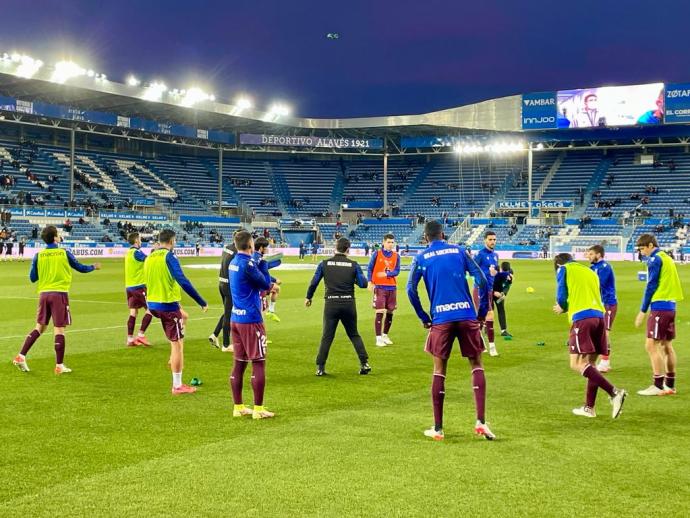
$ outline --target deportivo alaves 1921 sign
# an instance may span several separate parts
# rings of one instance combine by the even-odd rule
[[[307,136],[273,135],[265,134],[240,134],[240,144],[267,146],[296,147],[328,148],[333,149],[383,149],[383,139],[362,139],[331,137]]]

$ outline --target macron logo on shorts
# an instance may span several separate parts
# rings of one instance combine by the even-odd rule
[[[466,301],[460,302],[454,302],[446,304],[440,304],[435,306],[435,312],[437,313],[451,311],[459,310],[470,309],[470,303]]]

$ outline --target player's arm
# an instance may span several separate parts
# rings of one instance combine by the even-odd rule
[[[271,286],[272,278],[268,271],[268,264],[263,259],[253,265],[251,261],[247,263],[245,270],[253,286],[261,290],[268,290]]]
[[[375,251],[371,256],[367,269],[367,279],[369,282],[373,282],[373,273],[377,255],[379,251]]]
[[[464,263],[463,271],[469,272],[472,276],[479,292],[479,298],[478,319],[483,320],[488,313],[490,305],[490,299],[493,295],[493,293],[489,291],[488,281],[484,273],[469,253],[466,252],[461,258]]]
[[[568,307],[568,292],[566,280],[566,268],[560,267],[556,275],[557,281],[557,294],[556,298],[557,302],[557,305],[561,308],[562,312],[567,311]]]
[[[366,288],[368,287],[368,283],[367,279],[364,275],[360,265],[357,263],[355,263],[355,280],[357,285],[361,288]]]
[[[33,257],[29,275],[30,281],[33,283],[37,282],[39,278],[37,264],[38,258],[38,254],[37,254]]]
[[[407,296],[418,317],[425,326],[431,324],[431,318],[424,310],[421,303],[418,292],[418,285],[422,277],[422,270],[418,263],[418,258],[415,258],[412,263],[407,285]]]
[[[306,301],[311,301],[318,286],[320,282],[323,277],[323,263],[319,263],[317,268],[311,281],[306,294]]]
[[[514,274],[510,273],[506,276],[503,287],[503,292],[504,296],[506,296],[512,286],[513,279],[513,275]]]
[[[142,250],[136,250],[134,254],[135,261],[136,260],[140,262],[144,262],[146,260],[147,256],[147,255],[142,252],[140,251]]]
[[[205,308],[207,307],[207,303],[197,291],[189,280],[184,274],[178,259],[174,254],[170,253],[166,257],[166,264],[171,275],[182,288],[200,307]]]
[[[398,253],[396,261],[396,264],[393,270],[386,272],[386,276],[390,278],[391,277],[396,277],[399,275],[400,271],[400,265],[401,259],[400,261],[400,256]]]
[[[647,312],[650,306],[652,297],[658,289],[661,269],[662,264],[660,259],[657,256],[648,262],[648,281],[645,290],[640,310],[640,312],[645,313]]]
[[[75,270],[81,273],[88,273],[101,268],[99,263],[92,265],[87,265],[79,262],[69,250],[65,250],[70,267]]]
[[[266,261],[268,266],[268,268],[269,270],[277,267],[281,265],[282,264],[282,260],[278,259],[276,260]]]

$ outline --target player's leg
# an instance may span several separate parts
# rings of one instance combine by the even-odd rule
[[[638,395],[652,396],[663,395],[664,391],[664,382],[666,367],[666,361],[664,348],[660,340],[656,340],[652,337],[647,337],[645,341],[645,348],[648,354],[653,373],[653,383],[645,389],[638,391]]]
[[[135,341],[134,333],[138,311],[136,308],[130,306],[129,310],[129,314],[127,322],[127,347],[135,347],[139,344]],[[131,297],[128,297],[128,300],[131,300]]]
[[[386,314],[386,309],[375,309],[375,317],[374,324],[376,340],[376,346],[380,347],[384,347],[387,345],[383,339],[383,324]],[[374,296],[376,297],[376,293]]]
[[[213,332],[209,335],[208,339],[211,345],[216,348],[220,348],[220,345],[218,339],[224,326],[225,320],[225,310],[220,317]],[[219,291],[224,308],[225,306],[225,302],[226,296],[223,287],[223,285],[219,285]]]
[[[617,305],[605,306],[605,322],[607,333],[606,331],[607,342],[609,350],[609,354],[602,354],[599,361],[596,366],[599,371],[605,373],[611,371],[610,357],[611,343],[610,336],[610,332],[617,313]]]
[[[233,417],[251,416],[253,411],[243,403],[243,380],[246,369],[250,361],[247,353],[248,347],[247,340],[252,338],[245,331],[244,326],[247,324],[240,324],[232,323],[231,328],[232,340],[234,347],[234,358],[233,367],[229,377],[229,382],[233,399]]]
[[[275,414],[264,407],[264,394],[266,378],[265,375],[265,368],[266,364],[265,360],[256,360],[252,362],[252,370],[251,381],[254,398],[254,404],[252,418],[257,419],[271,418],[275,416]]]
[[[392,325],[393,319],[393,314],[397,306],[397,294],[396,290],[386,290],[385,295],[385,302],[386,312],[383,330],[383,340],[386,345],[393,345],[393,341],[389,338],[388,334]]]
[[[268,313],[275,315],[275,306],[281,290],[280,286],[276,284],[273,284],[270,293],[270,301],[268,307]]]
[[[38,321],[35,327],[26,337],[19,353],[13,359],[12,363],[23,372],[29,372],[30,370],[26,361],[26,357],[32,347],[38,339],[40,335],[44,333],[47,328],[47,322],[43,323],[46,316],[41,314],[41,306],[39,301]]]
[[[185,314],[181,309],[177,311],[164,312],[164,328],[171,347],[170,361],[170,365],[172,373],[172,393],[176,395],[196,392],[196,388],[185,384],[182,382],[184,363],[184,328]]]
[[[495,301],[495,305],[498,316],[499,324],[501,332],[501,336],[505,339],[511,339],[512,335],[508,332],[505,305],[505,297],[499,301]]]
[[[233,346],[231,340],[232,335],[231,330],[231,314],[233,302],[228,287],[228,293],[223,301],[224,307],[224,318],[222,332],[222,352],[233,352]]]
[[[664,340],[661,342],[663,349],[664,347],[666,372],[665,377],[664,390],[667,395],[671,395],[676,394],[675,381],[675,373],[677,361],[676,354],[671,340]]]
[[[445,383],[448,359],[433,356],[433,370],[431,390],[433,412],[434,418],[434,425],[433,429],[425,431],[425,435],[437,440],[441,440],[444,438],[443,429],[443,414],[445,394]]]
[[[337,310],[336,304],[329,304],[327,302],[324,308],[323,318],[322,335],[318,353],[316,359],[317,370],[316,375],[319,376],[326,374],[325,369],[326,362],[328,358],[329,353],[335,334],[338,321]]]
[[[485,324],[486,334],[489,344],[489,355],[494,357],[499,355],[495,344],[494,321],[493,301],[493,297],[490,295],[490,301],[491,307],[489,311],[486,316]]]
[[[140,345],[149,346],[151,345],[149,341],[146,338],[145,334],[151,322],[153,317],[149,310],[144,307],[145,311],[144,315],[141,322],[140,328],[137,334],[137,341]]]
[[[66,343],[65,342],[65,327],[54,326],[54,345],[56,360],[55,373],[59,375],[72,372],[71,369],[64,365],[64,359]]]
[[[362,339],[358,331],[356,306],[354,302],[350,304],[342,304],[338,318],[343,323],[346,333],[354,348],[358,357],[360,364],[360,375],[366,375],[372,370],[368,362],[368,355]]]

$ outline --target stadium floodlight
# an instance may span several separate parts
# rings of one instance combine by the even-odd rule
[[[146,100],[153,101],[160,101],[164,92],[167,91],[167,87],[164,83],[160,82],[153,82],[146,88],[142,97]]]
[[[544,148],[544,144],[540,142],[540,143],[537,144],[536,147],[537,150],[543,150]]]
[[[20,56],[19,64],[15,72],[16,75],[27,79],[33,77],[43,65],[43,62],[40,60],[34,59],[26,55]]]
[[[201,89],[197,87],[192,87],[185,92],[184,90],[180,93],[184,96],[180,102],[181,106],[189,107],[194,105],[200,102],[207,101],[216,99],[215,97],[205,92]]]
[[[279,103],[274,103],[270,108],[268,113],[271,115],[278,116],[285,116],[289,115],[290,111],[290,110],[286,105]]]
[[[241,111],[243,110],[252,108],[253,104],[251,100],[247,97],[239,97],[235,102],[235,106]]]
[[[72,78],[84,75],[86,75],[87,71],[74,62],[68,61],[61,61],[55,64],[53,73],[50,80],[53,82],[63,83]]]
[[[94,70],[90,69],[88,69],[86,73],[87,77],[93,78],[96,74]]]
[[[107,81],[107,76],[104,74],[96,74],[95,76],[95,80],[104,82]]]
[[[134,76],[135,75],[130,75],[127,79],[127,84],[130,86],[135,86],[133,87],[139,86],[140,82],[141,81]]]

